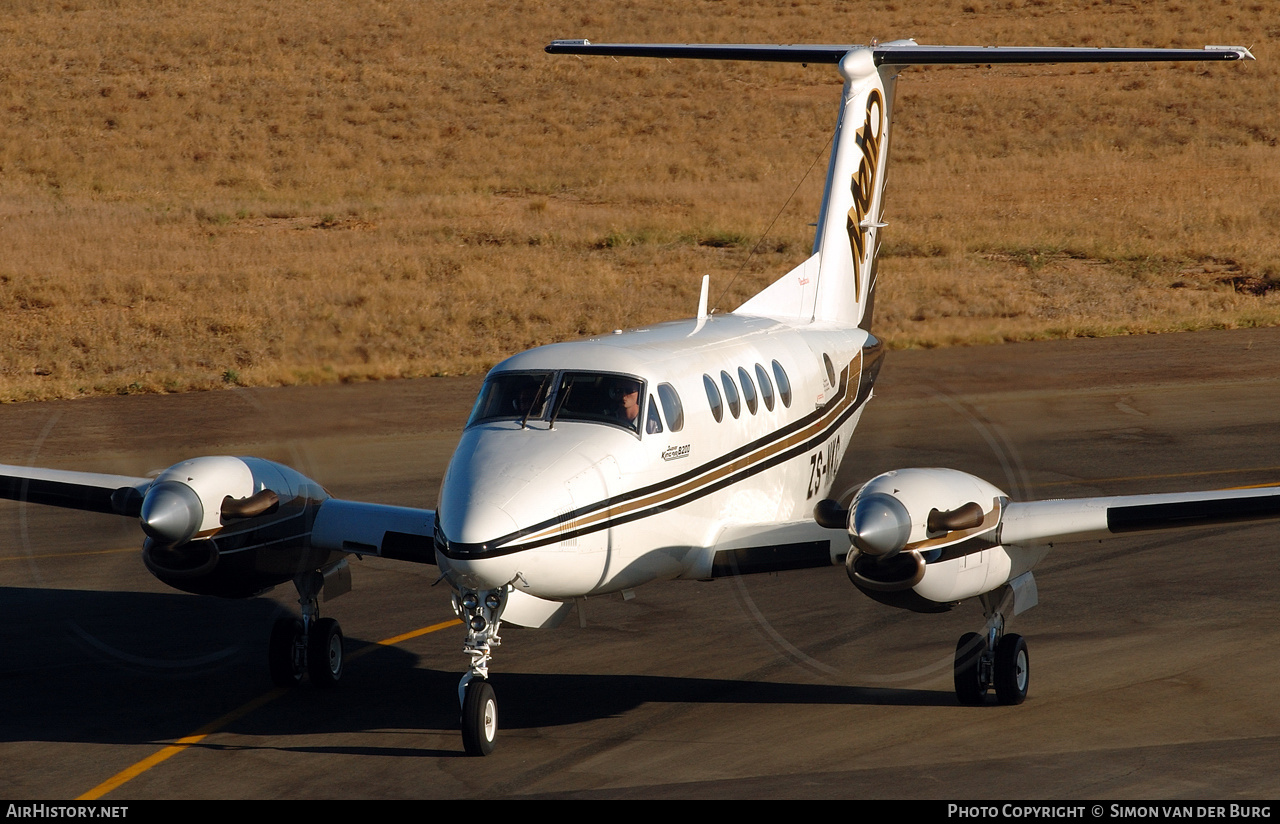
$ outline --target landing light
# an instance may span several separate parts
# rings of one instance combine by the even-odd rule
[[[490,592],[485,598],[485,606],[492,611],[498,608],[500,600],[496,593]]]
[[[486,620],[481,616],[477,615],[470,619],[469,624],[470,629],[475,632],[480,632],[484,630],[487,625]]]

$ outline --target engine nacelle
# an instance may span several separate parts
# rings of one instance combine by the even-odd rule
[[[320,485],[285,466],[261,459],[214,456],[191,459],[172,466],[160,473],[143,494],[139,514],[140,524],[148,537],[143,548],[144,565],[161,581],[183,591],[227,597],[248,597],[290,580],[299,571],[323,567],[332,553],[313,548],[309,538],[319,505],[330,496]]]
[[[223,527],[221,507],[224,498],[247,498],[256,492],[252,471],[243,459],[224,456],[213,456],[187,460],[166,469],[157,476],[143,497],[140,519],[144,532],[158,544],[175,547],[195,538],[209,537]]]
[[[998,545],[1000,521],[1008,495],[984,480],[957,470],[931,468],[899,470],[881,474],[864,485],[850,504],[846,519],[853,546],[845,561],[850,579],[860,590],[879,601],[919,611],[947,610],[947,605],[991,590],[1008,581],[1015,566],[1006,550]],[[829,508],[818,517],[830,520],[834,515]]]

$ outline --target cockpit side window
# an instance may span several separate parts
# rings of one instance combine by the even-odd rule
[[[648,409],[646,417],[646,434],[654,434],[663,432],[663,428],[654,397],[650,394],[648,404]]]
[[[521,372],[493,374],[484,384],[478,396],[467,426],[485,421],[504,419],[523,419],[536,420],[544,416],[551,387],[552,372]]]
[[[658,394],[669,429],[673,432],[679,432],[683,426],[683,410],[679,395],[670,383],[662,383],[657,386]]]

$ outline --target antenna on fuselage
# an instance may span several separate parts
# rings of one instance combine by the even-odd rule
[[[705,325],[709,317],[708,305],[709,299],[709,275],[704,275],[702,281],[698,308],[695,325],[693,329],[687,337],[692,337],[701,331]]]

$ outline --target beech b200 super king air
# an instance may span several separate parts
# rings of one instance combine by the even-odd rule
[[[190,593],[246,598],[290,581],[297,587],[302,616],[278,620],[270,635],[269,668],[276,683],[332,685],[343,673],[343,636],[336,622],[319,616],[318,602],[350,589],[347,555],[370,555],[438,566],[463,623],[469,665],[458,686],[464,749],[480,756],[493,751],[498,707],[487,672],[502,621],[529,627],[554,627],[581,598],[631,589],[659,579],[695,579],[841,564],[856,588],[882,604],[920,612],[942,612],[967,599],[979,598],[986,619],[983,631],[966,634],[957,644],[953,685],[961,703],[981,703],[992,688],[1000,703],[1019,704],[1028,691],[1028,651],[1022,637],[1005,631],[1007,620],[1037,603],[1033,569],[1053,544],[1143,531],[1279,517],[1280,488],[1017,502],[988,482],[955,470],[922,467],[885,473],[866,482],[849,502],[829,500],[832,482],[880,370],[883,346],[873,334],[873,310],[896,77],[910,65],[1253,59],[1244,47],[1208,47],[1203,50],[929,47],[908,40],[864,46],[601,45],[566,39],[546,47],[554,54],[834,63],[845,82],[812,256],[731,313],[708,315],[705,280],[697,318],[525,351],[498,364],[488,375],[448,468],[435,511],[339,500],[288,467],[261,459],[218,456],[187,459],[150,478],[0,466],[0,496],[137,518],[144,533],[143,563],[159,580]]]

